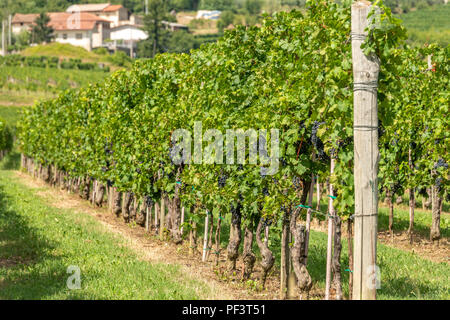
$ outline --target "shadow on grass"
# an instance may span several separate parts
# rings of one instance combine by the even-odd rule
[[[68,291],[66,283],[67,279],[70,275],[66,273],[67,265],[63,261],[63,256],[57,253],[58,243],[54,242],[43,236],[39,230],[30,226],[28,219],[32,219],[32,214],[26,217],[11,209],[8,204],[11,200],[4,191],[3,187],[0,186],[0,278],[4,278],[0,282],[0,299],[43,299],[56,294]],[[82,298],[77,292],[73,298]]]
[[[15,148],[5,155],[5,156],[0,162],[0,170],[19,170],[20,168],[20,154]]]

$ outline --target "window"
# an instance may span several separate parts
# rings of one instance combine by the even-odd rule
[[[82,33],[77,33],[76,35],[76,39],[82,39],[83,37]]]
[[[68,37],[67,34],[62,34],[62,38],[65,39],[69,38]]]

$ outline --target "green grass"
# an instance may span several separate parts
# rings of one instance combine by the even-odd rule
[[[0,299],[199,299],[199,292],[208,292],[204,284],[189,279],[181,273],[179,266],[145,262],[139,260],[135,253],[124,245],[124,240],[108,232],[92,217],[86,214],[78,214],[70,210],[58,209],[47,205],[36,193],[40,189],[31,189],[17,182],[12,171],[0,171]],[[65,284],[69,275],[66,269],[72,265],[80,266],[81,274],[81,290],[69,290]]]
[[[450,6],[442,4],[410,12],[399,16],[403,21],[404,26],[407,28],[410,42],[416,45],[420,45],[426,43],[437,42],[444,46],[448,45],[450,42]]]

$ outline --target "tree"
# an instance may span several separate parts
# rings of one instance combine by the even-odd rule
[[[226,28],[231,24],[233,23],[235,17],[233,12],[229,11],[225,11],[221,13],[220,18],[217,24],[218,29],[222,32]]]
[[[245,3],[245,7],[249,14],[255,15],[260,13],[262,4],[261,1],[262,0],[246,0]]]
[[[48,24],[50,21],[50,17],[44,13],[42,13],[36,18],[35,23],[35,25],[32,30],[32,42],[36,43],[49,42],[52,40],[53,36],[53,31],[54,31],[52,27],[48,26]]]
[[[233,7],[233,1],[231,0],[201,0],[199,5],[200,9],[207,10],[231,10]]]
[[[172,33],[168,42],[168,51],[170,52],[181,53],[189,53],[191,49],[197,48],[198,46],[197,42],[194,36],[186,31],[180,30]]]
[[[158,53],[167,51],[168,32],[162,22],[169,20],[169,15],[167,9],[166,2],[163,0],[149,0],[148,14],[144,18],[144,29],[148,35],[148,39],[143,41],[139,46],[138,51],[140,56],[147,57],[154,57]]]

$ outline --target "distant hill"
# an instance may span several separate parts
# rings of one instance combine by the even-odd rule
[[[413,45],[421,45],[425,43],[436,42],[444,46],[450,44],[450,4],[444,5],[443,4],[416,10],[398,16],[403,20],[403,25],[407,28],[410,41]]]

